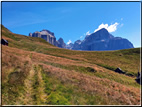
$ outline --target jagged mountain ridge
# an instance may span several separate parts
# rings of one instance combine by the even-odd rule
[[[54,33],[53,33],[48,30],[43,30],[39,32],[30,33],[29,36],[34,37],[39,37],[44,39],[51,44],[52,44],[58,47],[63,48],[74,50],[78,50],[95,51],[99,51],[112,50],[116,50],[125,49],[134,48],[133,44],[128,40],[120,37],[115,37],[111,34],[104,28],[100,29],[100,30],[89,35],[86,35],[85,39],[83,41],[79,40],[75,41],[73,45],[73,43],[67,45],[65,44],[63,39],[61,37],[57,42],[55,35],[54,37]]]

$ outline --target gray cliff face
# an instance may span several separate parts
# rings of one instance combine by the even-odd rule
[[[108,44],[108,50],[116,50],[125,49],[134,48],[133,44],[129,41],[127,39],[121,38],[115,37],[117,38],[110,39],[109,43]]]
[[[39,32],[37,31],[33,33],[29,33],[29,36],[32,37],[37,37],[42,38],[51,44],[58,47],[62,48],[66,48],[66,44],[64,42],[62,38],[60,38],[57,42],[55,35],[54,37],[54,33],[49,31],[50,30],[44,30],[46,29],[43,30]]]
[[[102,28],[102,29],[96,32],[86,36],[84,40],[82,42],[80,41],[76,41],[74,44],[72,49],[75,50],[85,50],[92,51],[96,50],[97,51],[112,50],[118,50],[123,49],[134,48],[132,43],[126,39],[118,37],[115,37],[108,32],[105,28]]]
[[[58,42],[58,47],[62,48],[66,48],[66,44],[65,44],[63,39],[61,38],[60,37],[58,41],[57,44]]]
[[[57,45],[55,36],[53,35],[55,34],[47,30],[43,30],[39,32],[37,31],[33,33],[30,33],[29,36],[33,37],[37,37],[45,39],[45,40],[51,44],[56,46]]]

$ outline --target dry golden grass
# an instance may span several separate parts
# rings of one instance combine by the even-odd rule
[[[83,91],[91,93],[93,94],[98,93],[110,100],[118,102],[120,104],[119,102],[121,102],[127,105],[132,104],[139,104],[140,100],[140,90],[137,88],[132,87],[128,87],[124,85],[111,81],[107,79],[102,79],[97,77],[85,75],[86,74],[81,74],[77,72],[65,70],[61,69],[51,66],[44,65],[45,69],[53,75],[57,75],[55,76],[64,82],[64,83],[68,83],[76,86],[80,89],[85,90]],[[79,82],[76,82],[77,80]],[[106,86],[104,85],[105,83],[106,85]],[[75,79],[76,81],[74,81]],[[111,102],[110,103],[111,105]]]
[[[2,70],[2,81],[4,82],[6,78],[6,75],[10,73],[11,71],[6,72],[4,69],[9,68],[20,66],[20,68],[23,68],[24,66],[24,62],[28,61],[30,66],[32,66],[32,64],[38,64],[43,65],[44,70],[48,72],[50,72],[51,75],[53,75],[66,84],[70,84],[77,87],[83,91],[83,92],[92,94],[92,95],[96,93],[108,100],[108,104],[113,104],[114,102],[120,104],[129,104],[127,105],[136,104],[140,104],[140,90],[141,89],[130,86],[126,86],[122,84],[110,80],[105,78],[100,78],[93,75],[87,75],[83,73],[77,72],[76,72],[73,70],[67,70],[56,67],[42,63],[42,62],[47,61],[54,63],[59,63],[63,65],[67,65],[86,66],[84,67],[89,66],[93,67],[99,71],[99,70],[103,72],[102,73],[108,72],[108,70],[104,68],[98,66],[94,64],[84,63],[79,63],[82,61],[77,61],[65,58],[58,57],[49,55],[45,55],[45,54],[27,51],[22,50],[15,48],[8,47],[6,46],[2,46],[2,65],[3,63]],[[32,83],[30,83],[30,82],[33,77],[34,73],[32,70],[27,72],[29,72],[29,75],[25,81],[25,84],[27,92],[26,91],[25,97],[24,104],[31,104],[32,100],[30,96],[31,96],[32,89],[30,89]],[[39,89],[37,89],[41,91],[39,95],[41,95],[39,97],[44,103],[46,95],[43,90],[44,90],[43,84],[45,83],[43,82],[40,70],[36,70],[38,71],[38,81],[40,82]],[[115,74],[114,72],[110,72],[110,74],[114,73]],[[120,74],[118,74],[116,75],[120,76]],[[30,56],[31,54],[32,52],[32,56]],[[132,79],[131,77],[128,78]]]
[[[33,104],[33,100],[32,97],[34,92],[33,91],[33,86],[32,88],[33,80],[35,73],[33,69],[32,68],[29,72],[29,74],[27,78],[25,79],[24,83],[25,87],[25,91],[26,91],[23,99],[20,100],[23,100],[24,104],[27,104],[32,105]]]
[[[71,51],[63,49],[58,48],[40,41],[43,41],[37,39],[39,38],[34,39],[29,37],[25,37],[20,35],[16,35],[8,31],[2,30],[3,33],[7,34],[8,36],[3,36],[5,39],[10,41],[12,47],[8,46],[2,46],[2,104],[6,105],[13,104],[11,105],[18,104],[22,105],[31,104],[58,104],[58,100],[63,99],[61,104],[80,104],[84,105],[88,104],[93,105],[91,104],[104,105],[139,105],[141,100],[140,89],[140,85],[136,83],[135,78],[117,73],[102,66],[99,66],[97,63],[106,64],[116,58],[117,53],[113,52],[110,52],[113,58],[109,60],[110,56],[109,57],[109,52],[104,53],[98,52],[89,52]],[[125,67],[133,66],[140,63],[135,59],[138,59],[137,55],[134,54],[134,58],[131,58],[137,63],[129,64],[130,62],[124,58],[121,58],[109,65],[113,66],[115,65]],[[34,45],[38,46],[34,49],[29,49],[27,46],[19,48],[19,45],[23,46],[23,44],[30,43],[27,41],[34,41]],[[94,73],[82,71],[87,67],[92,67],[96,72]],[[9,36],[8,33],[13,35],[16,37],[7,37]],[[69,91],[64,91],[64,89],[69,89]],[[127,58],[132,56],[126,55]],[[14,41],[17,44],[15,46]],[[123,63],[117,63],[121,61]],[[136,70],[134,67],[134,73]],[[48,77],[46,81],[45,77]],[[48,47],[46,50],[46,45]],[[43,48],[40,50],[41,46]],[[59,86],[61,88],[56,88]],[[13,47],[16,46],[17,48]]]

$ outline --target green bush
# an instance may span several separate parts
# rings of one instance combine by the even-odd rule
[[[47,102],[48,104],[59,105],[69,105],[68,101],[63,95],[59,95],[62,93],[56,92],[52,92],[48,97]]]

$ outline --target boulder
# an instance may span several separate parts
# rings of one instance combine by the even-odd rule
[[[114,71],[121,74],[125,74],[126,73],[119,68],[118,68]]]
[[[140,84],[141,84],[140,79],[141,81],[141,72],[138,72],[136,79],[136,82]]]
[[[4,45],[8,46],[8,41],[4,39],[1,39],[1,44]]]

